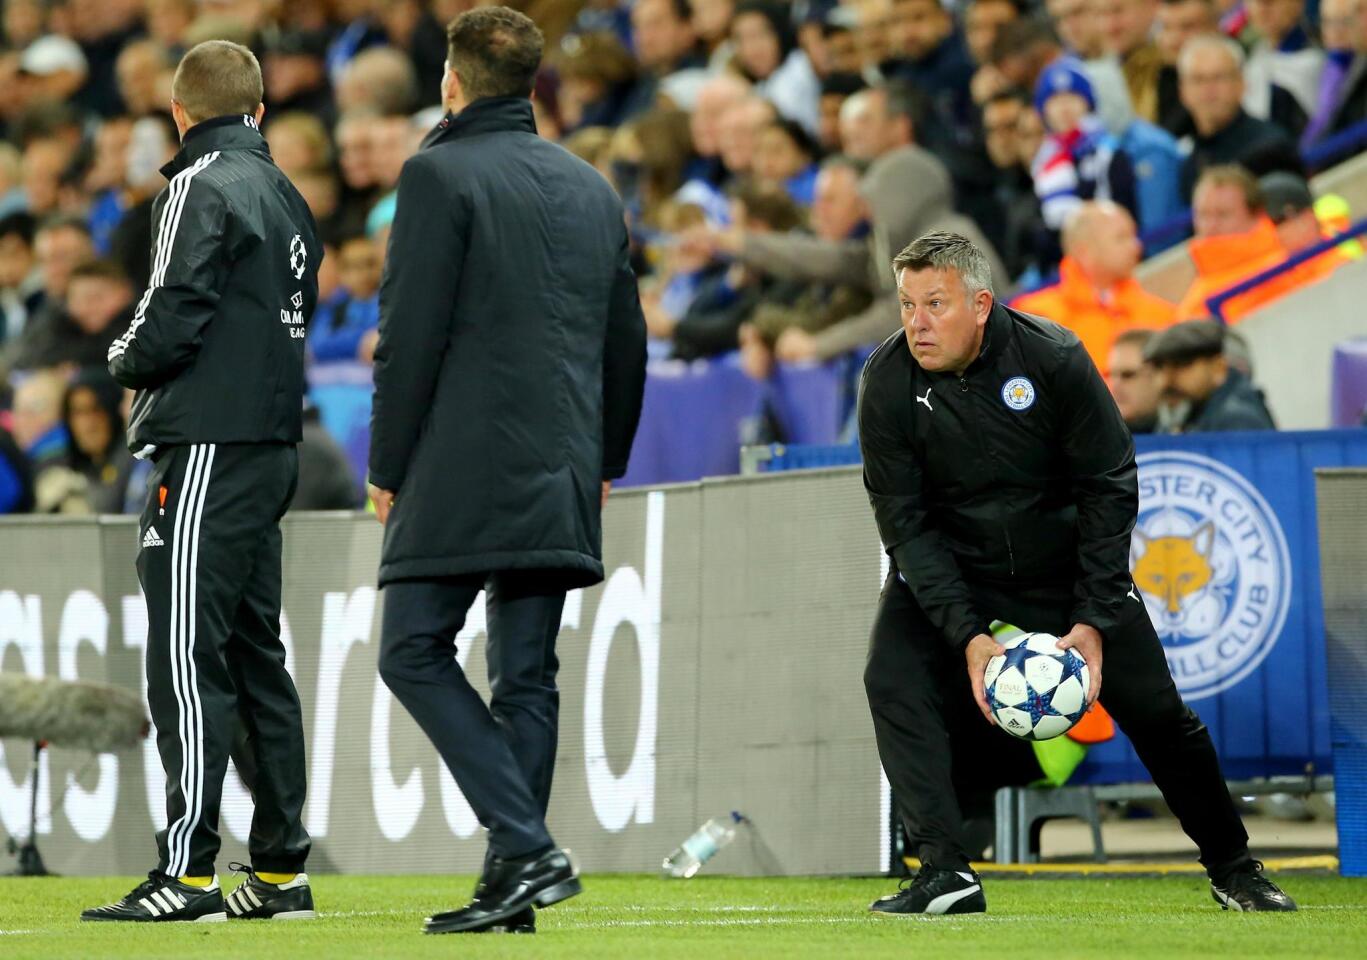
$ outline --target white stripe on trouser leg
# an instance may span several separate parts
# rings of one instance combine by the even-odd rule
[[[185,863],[182,874],[189,870],[191,840],[202,816],[205,763],[203,710],[197,683],[197,668],[194,656],[197,632],[198,597],[197,592],[198,580],[197,573],[200,527],[217,446],[208,444],[199,489],[196,495],[189,533],[189,557],[187,565],[188,607],[186,621],[188,628],[185,658],[188,668],[188,681],[186,685],[192,701],[191,717],[194,721],[193,742],[197,759],[193,772],[194,802],[187,807],[187,824],[184,834]]]
[[[200,462],[199,447],[190,446],[177,497],[176,512],[173,528],[170,580],[170,627],[166,654],[169,661],[172,687],[178,709],[177,730],[181,751],[179,785],[183,803],[188,807],[187,795],[189,766],[193,761],[188,733],[189,700],[183,686],[183,673],[180,654],[183,605],[181,594],[180,558],[188,511],[189,493]],[[184,808],[180,816],[168,824],[166,839],[167,855],[166,873],[173,876],[180,876],[176,869],[180,854],[180,841],[185,821]]]

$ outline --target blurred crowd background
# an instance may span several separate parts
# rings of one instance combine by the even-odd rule
[[[919,234],[942,228],[967,234],[990,248],[997,294],[1076,329],[1137,430],[1211,429],[1209,397],[1237,393],[1236,408],[1258,399],[1235,328],[1206,324],[1208,297],[1346,227],[1352,214],[1338,198],[1314,196],[1305,177],[1357,151],[1367,113],[1367,0],[801,0],[526,0],[514,3],[546,31],[546,54],[534,101],[539,131],[599,169],[624,198],[654,356],[691,360],[734,354],[749,377],[769,378],[777,365],[819,362],[868,348],[899,328],[890,257]],[[465,0],[4,0],[0,36],[0,512],[136,512],[147,468],[129,459],[123,441],[127,399],[103,371],[107,344],[125,329],[150,272],[151,203],[166,181],[158,171],[179,149],[169,110],[171,78],[181,53],[203,39],[230,38],[256,50],[265,74],[265,135],[276,161],[307,199],[325,245],[319,306],[307,340],[312,375],[367,366],[374,350],[386,241],[400,168],[439,119],[446,23],[475,4]],[[359,507],[360,480],[315,414],[309,422],[297,508]],[[1141,260],[1189,237],[1198,276],[1180,304],[1145,293],[1133,276]],[[1226,306],[1226,321],[1329,273],[1361,251],[1343,244]]]

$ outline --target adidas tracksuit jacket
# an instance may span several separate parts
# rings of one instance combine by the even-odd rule
[[[299,701],[280,640],[281,540],[279,523],[294,493],[302,418],[305,334],[317,297],[317,269],[322,255],[312,216],[302,198],[274,164],[253,117],[236,115],[207,120],[187,132],[180,153],[162,170],[171,182],[154,203],[153,272],[129,328],[109,349],[109,370],[122,385],[136,390],[128,432],[133,453],[152,460],[137,566],[148,608],[148,698],[167,781],[167,827],[158,834],[160,870],[173,876],[212,874],[219,846],[218,809],[230,748],[256,799],[249,847],[256,870],[291,873],[301,869],[310,845],[301,821],[305,789],[304,742]]]

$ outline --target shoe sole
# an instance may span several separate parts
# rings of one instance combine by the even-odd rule
[[[504,927],[506,920],[532,905],[538,908],[546,908],[582,893],[582,884],[577,877],[570,877],[535,895],[530,902],[519,904],[509,909],[505,916],[488,919],[477,926],[450,926],[433,922],[429,917],[423,931],[429,934],[474,933],[492,932],[496,928]]]
[[[551,887],[537,895],[533,900],[536,907],[545,908],[573,897],[582,893],[582,885],[576,875]]]
[[[145,919],[124,917],[81,917],[82,922],[110,922],[149,923],[188,923],[227,922],[226,912],[208,914],[197,918],[174,918],[163,920],[149,918]]]

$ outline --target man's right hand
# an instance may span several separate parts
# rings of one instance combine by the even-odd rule
[[[988,663],[992,657],[1005,654],[1005,648],[989,635],[980,633],[971,639],[965,649],[965,655],[974,698],[984,716],[990,724],[996,725],[996,721],[986,700],[985,686],[985,674]]]
[[[368,484],[368,494],[374,508],[376,516],[381,525],[386,525],[395,500],[395,493],[378,487],[373,484]]]

